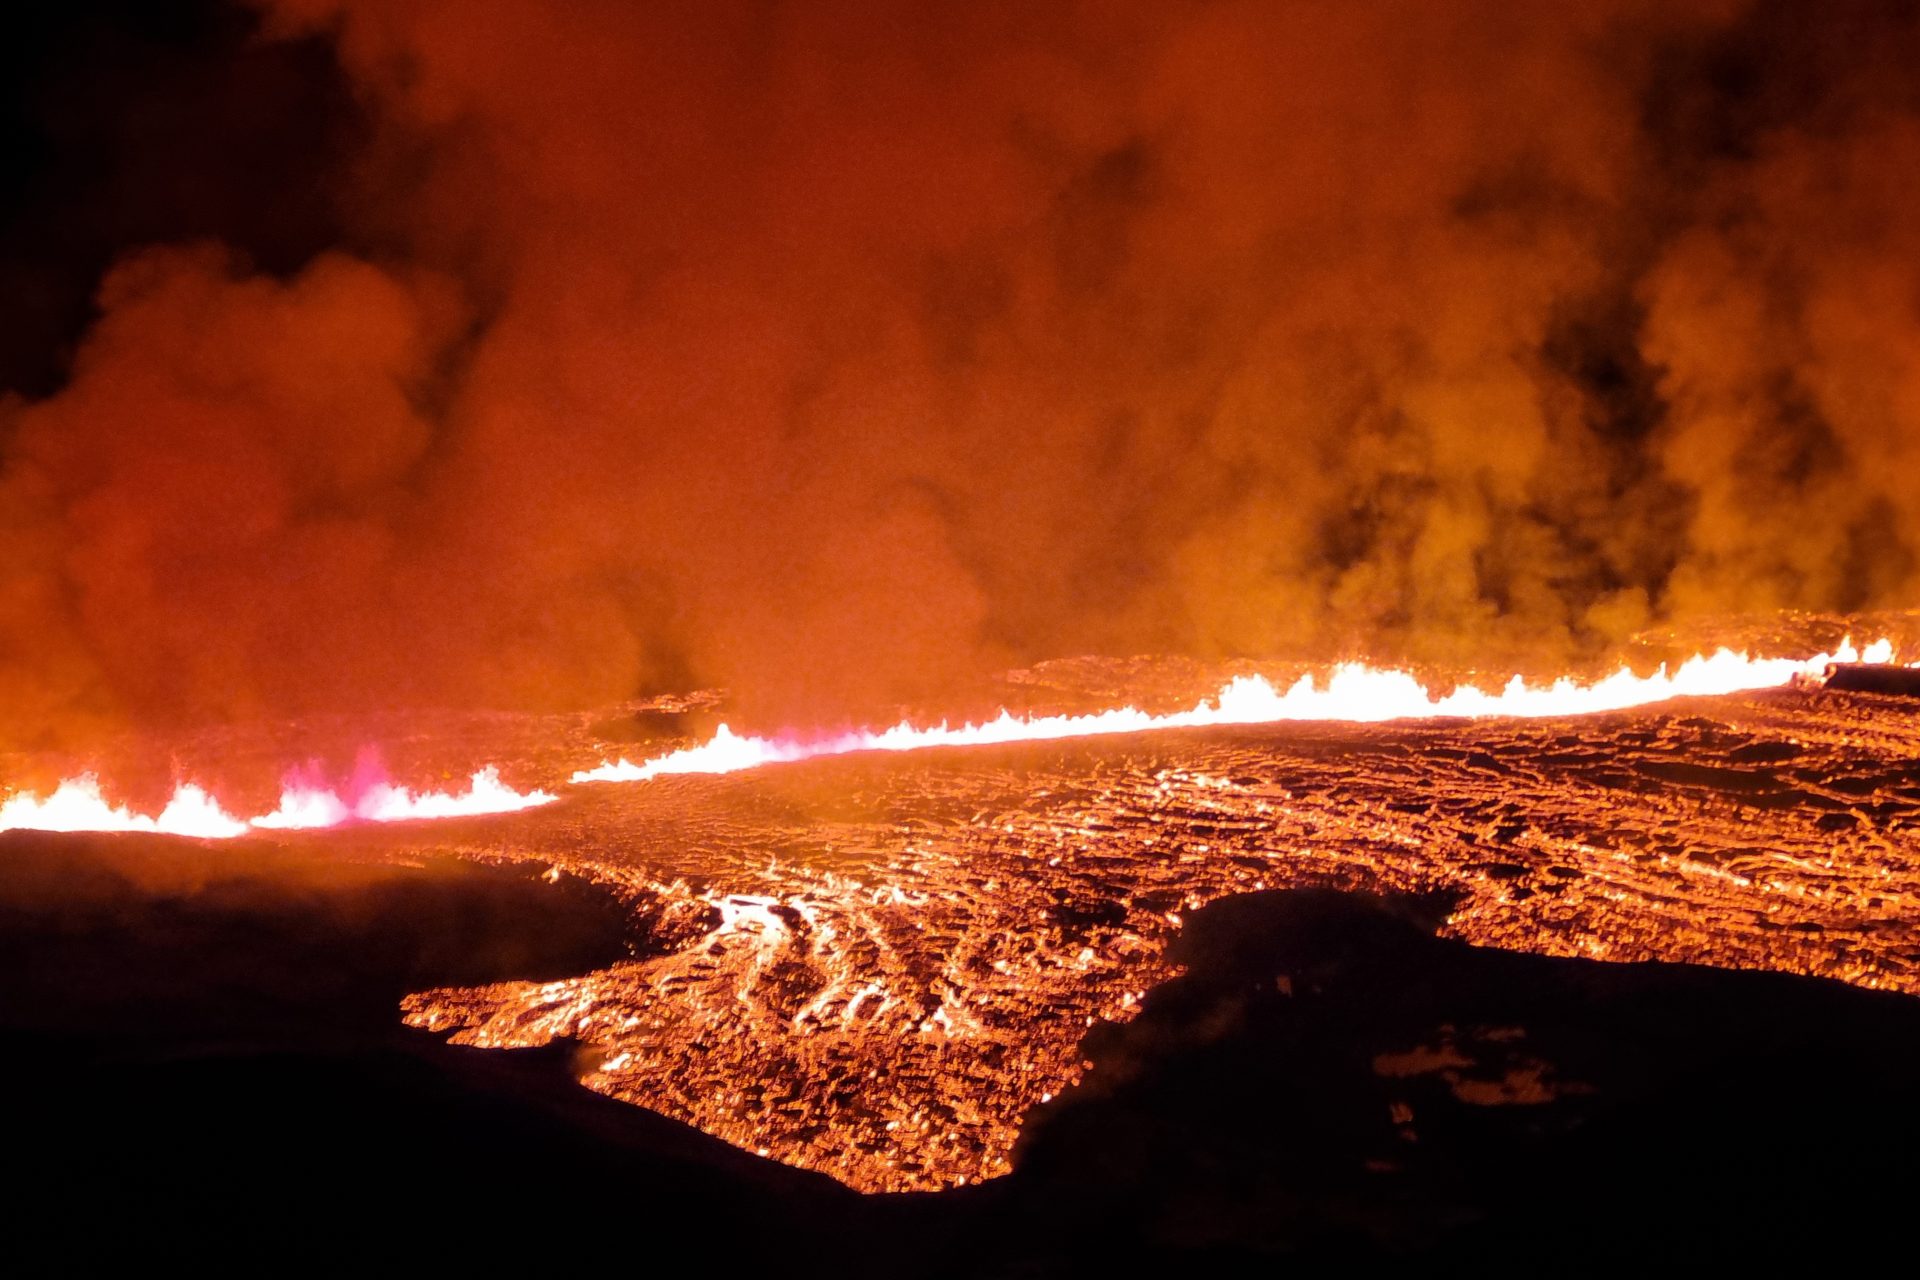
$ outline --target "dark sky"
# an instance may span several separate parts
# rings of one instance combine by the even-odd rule
[[[252,4],[37,5],[10,35],[0,338],[0,742],[72,741],[113,726],[404,704],[580,706],[683,683],[725,683],[770,715],[816,715],[1036,657],[1091,651],[1350,655],[1543,668],[1608,651],[1647,626],[1758,610],[1912,604],[1920,539],[1920,52],[1913,5],[1883,0],[1513,5],[1492,0],[1099,5],[451,0],[253,0]]]
[[[0,118],[10,162],[0,172],[0,325],[0,386],[41,397],[59,388],[72,347],[86,328],[101,275],[118,256],[141,245],[211,239],[233,246],[262,270],[285,275],[350,234],[337,212],[335,192],[367,128],[327,40],[262,43],[252,39],[258,23],[253,13],[217,0],[58,3],[36,0],[9,10],[8,39],[0,45]]]

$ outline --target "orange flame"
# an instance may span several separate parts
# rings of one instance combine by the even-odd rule
[[[207,792],[192,783],[178,786],[169,802],[157,816],[142,815],[106,802],[96,778],[89,774],[63,781],[45,801],[28,794],[16,794],[0,805],[0,831],[22,829],[62,832],[97,831],[133,831],[210,838],[227,838],[243,834],[249,825],[227,814]]]
[[[1366,722],[1432,717],[1536,717],[1582,715],[1654,703],[1681,696],[1710,696],[1777,686],[1801,676],[1818,676],[1833,662],[1888,662],[1894,654],[1891,642],[1883,639],[1858,652],[1848,639],[1835,652],[1806,659],[1758,659],[1724,649],[1642,677],[1624,667],[1597,683],[1582,685],[1564,678],[1546,686],[1530,686],[1517,674],[1497,695],[1466,686],[1437,699],[1410,673],[1346,663],[1335,668],[1323,688],[1306,675],[1282,693],[1261,676],[1238,677],[1188,711],[1156,716],[1129,707],[1082,715],[1015,717],[1006,712],[986,723],[917,728],[905,721],[887,729],[809,740],[777,739],[737,735],[723,723],[708,742],[635,764],[623,759],[574,773],[572,782],[637,781],[668,774],[733,772],[766,764],[866,751],[898,751],[1136,733],[1159,729],[1256,724],[1308,720]]]
[[[738,735],[722,724],[707,742],[635,764],[623,759],[572,774],[573,783],[643,780],[669,774],[733,772],[767,764],[867,751],[899,751],[1137,733],[1151,730],[1312,720],[1362,722],[1431,717],[1538,717],[1583,715],[1644,705],[1682,696],[1712,696],[1784,685],[1797,677],[1819,676],[1833,662],[1890,663],[1894,645],[1883,639],[1857,651],[1849,639],[1833,652],[1806,659],[1758,659],[1724,649],[1642,677],[1625,668],[1586,686],[1567,679],[1535,687],[1516,676],[1496,694],[1465,686],[1436,698],[1410,673],[1349,663],[1334,668],[1323,687],[1306,676],[1282,692],[1261,676],[1238,677],[1188,711],[1156,716],[1130,707],[1082,715],[1017,717],[1005,712],[986,723],[918,728],[905,721],[886,729],[804,740]],[[382,780],[348,793],[290,775],[275,811],[243,820],[233,816],[199,785],[182,782],[157,816],[109,804],[92,774],[66,779],[46,799],[19,792],[0,803],[0,830],[143,832],[205,838],[231,838],[256,830],[319,829],[352,821],[391,822],[506,813],[548,804],[558,797],[544,790],[520,792],[503,783],[495,766],[474,773],[463,793],[419,792]]]
[[[280,806],[273,813],[251,819],[249,826],[265,829],[306,829],[331,827],[351,819],[380,822],[471,816],[517,811],[549,803],[557,797],[543,790],[520,793],[501,782],[497,768],[489,766],[473,774],[464,793],[424,792],[416,794],[406,788],[383,782],[370,786],[350,804],[334,790],[296,783],[283,788]]]
[[[103,798],[97,779],[90,775],[66,780],[45,800],[29,794],[16,794],[0,805],[0,831],[19,829],[65,832],[144,832],[206,838],[233,838],[254,829],[289,830],[333,827],[351,820],[387,822],[483,815],[522,810],[551,802],[558,797],[543,790],[520,793],[501,782],[497,769],[490,766],[473,774],[466,792],[416,792],[385,781],[371,785],[350,802],[333,789],[291,780],[284,786],[277,810],[243,821],[228,814],[203,788],[191,783],[180,784],[159,816],[146,816],[112,805]]]

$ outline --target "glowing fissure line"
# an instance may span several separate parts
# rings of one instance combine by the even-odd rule
[[[640,781],[667,775],[728,773],[764,765],[867,751],[900,751],[1137,733],[1149,730],[1302,721],[1376,722],[1408,718],[1573,716],[1622,709],[1683,696],[1710,696],[1781,686],[1797,676],[1819,676],[1834,662],[1886,663],[1894,656],[1891,642],[1883,639],[1859,651],[1847,640],[1834,652],[1807,659],[1756,659],[1724,649],[1642,677],[1625,668],[1591,685],[1563,678],[1547,686],[1529,686],[1517,675],[1495,695],[1464,685],[1445,697],[1434,698],[1411,673],[1346,664],[1334,668],[1323,687],[1307,675],[1282,692],[1261,676],[1235,677],[1216,696],[1182,712],[1154,716],[1131,707],[1080,715],[1016,717],[1006,712],[986,723],[918,728],[905,721],[881,731],[861,731],[809,741],[738,735],[723,723],[707,742],[634,764],[625,758],[571,775],[574,783]]]
[[[543,790],[520,793],[502,783],[494,766],[473,773],[465,793],[416,792],[384,781],[368,787],[350,803],[332,789],[294,782],[284,787],[277,810],[245,821],[228,813],[203,789],[191,783],[180,785],[158,817],[138,814],[106,802],[96,778],[89,774],[66,780],[45,800],[29,794],[15,794],[0,804],[0,831],[19,829],[65,832],[143,832],[204,838],[233,838],[254,829],[287,830],[331,827],[352,819],[386,822],[512,812],[548,803],[558,797]]]
[[[225,839],[245,833],[248,825],[228,815],[204,789],[192,784],[181,784],[158,817],[133,813],[126,808],[113,806],[104,799],[97,779],[90,774],[64,780],[45,801],[29,794],[15,794],[0,804],[0,830],[25,829],[60,832],[101,831],[131,831]]]
[[[1516,677],[1496,695],[1466,686],[1436,699],[1409,673],[1348,664],[1334,668],[1323,687],[1306,676],[1282,692],[1260,676],[1238,677],[1188,711],[1155,716],[1130,707],[1081,715],[1015,717],[1005,712],[987,723],[917,728],[909,723],[812,740],[775,739],[738,735],[722,724],[708,742],[635,764],[624,759],[572,774],[573,783],[644,780],[668,774],[725,773],[771,764],[866,751],[898,751],[1137,733],[1157,729],[1257,724],[1301,720],[1372,722],[1407,718],[1572,716],[1626,708],[1683,696],[1711,696],[1778,686],[1798,676],[1820,676],[1831,662],[1889,663],[1894,656],[1892,642],[1883,639],[1859,651],[1847,640],[1835,652],[1806,659],[1753,659],[1724,649],[1643,678],[1624,669],[1594,684],[1580,685],[1566,678],[1537,688]],[[234,817],[198,784],[181,783],[159,815],[140,814],[108,802],[92,774],[66,779],[46,799],[20,792],[0,801],[0,830],[139,832],[206,838],[233,838],[255,830],[319,829],[350,821],[387,822],[498,814],[542,806],[558,798],[547,790],[514,791],[491,765],[473,774],[465,793],[415,792],[388,782],[374,782],[347,799],[335,789],[290,777],[275,811],[249,819]]]
[[[283,790],[280,807],[273,813],[252,819],[250,826],[266,829],[307,829],[334,826],[352,817],[373,823],[515,812],[550,802],[558,797],[547,791],[517,792],[502,783],[496,767],[489,766],[471,775],[468,791],[456,795],[442,792],[412,793],[409,789],[382,782],[371,786],[350,805],[331,789],[294,785]]]

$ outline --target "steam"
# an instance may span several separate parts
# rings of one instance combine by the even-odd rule
[[[663,684],[719,683],[796,720],[1032,656],[1090,651],[1294,652],[1530,666],[1603,650],[1654,622],[1736,610],[1912,604],[1920,526],[1920,111],[1907,73],[1920,43],[1910,8],[1892,3],[1515,6],[1490,0],[1125,6],[259,0],[269,36],[329,36],[376,126],[343,209],[343,244],[290,276],[259,275],[218,245],[145,246],[112,269],[64,390],[0,411],[0,744],[83,737],[100,726],[413,703],[590,706]]]

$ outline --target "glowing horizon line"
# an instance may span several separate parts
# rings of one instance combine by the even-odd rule
[[[90,772],[63,779],[44,800],[35,793],[16,792],[0,803],[0,831],[25,830],[64,833],[95,832],[133,832],[228,840],[255,831],[315,830],[336,827],[352,821],[382,823],[497,814],[522,810],[552,802],[559,797],[542,789],[519,793],[501,782],[497,766],[489,765],[472,774],[466,792],[416,791],[384,780],[368,787],[349,803],[336,789],[290,780],[284,783],[278,808],[269,813],[242,820],[227,812],[207,790],[193,782],[179,783],[159,815],[144,815],[106,801],[97,776]]]
[[[707,741],[634,764],[623,758],[571,774],[570,783],[642,781],[665,775],[730,773],[759,766],[870,751],[903,751],[1121,735],[1168,729],[1307,721],[1372,723],[1401,719],[1575,716],[1630,708],[1684,696],[1714,696],[1782,686],[1798,676],[1820,676],[1831,663],[1891,663],[1894,645],[1884,638],[1856,651],[1849,636],[1835,651],[1804,659],[1757,659],[1723,648],[1642,677],[1625,668],[1585,686],[1565,676],[1545,686],[1530,686],[1518,674],[1493,695],[1467,684],[1436,698],[1410,672],[1351,663],[1334,666],[1322,687],[1306,674],[1282,692],[1260,675],[1236,677],[1186,711],[1154,716],[1130,706],[1076,715],[1014,716],[1009,710],[983,723],[918,727],[906,720],[883,730],[862,730],[810,739],[741,736],[722,723]],[[541,806],[560,798],[548,790],[517,791],[501,782],[496,765],[473,772],[465,792],[416,791],[384,780],[359,790],[349,802],[337,790],[289,773],[276,810],[243,820],[230,814],[198,783],[180,782],[157,816],[110,804],[91,772],[62,780],[48,797],[17,791],[0,801],[0,832],[21,829],[55,832],[138,832],[225,840],[254,832],[325,829],[356,821],[380,823],[500,814]]]
[[[1495,695],[1466,684],[1437,699],[1410,672],[1349,663],[1334,666],[1323,689],[1306,674],[1282,693],[1261,675],[1235,677],[1187,711],[1152,716],[1131,706],[1077,715],[1015,716],[1006,710],[987,722],[917,728],[905,719],[883,731],[863,730],[809,740],[739,735],[723,722],[706,742],[635,763],[623,758],[572,774],[571,783],[643,781],[666,775],[730,773],[764,765],[872,751],[901,751],[1120,735],[1167,729],[1309,721],[1376,723],[1399,719],[1508,717],[1521,718],[1593,714],[1651,704],[1683,696],[1712,696],[1784,686],[1797,676],[1821,675],[1833,662],[1891,662],[1895,648],[1886,638],[1857,651],[1848,637],[1836,650],[1806,659],[1758,659],[1724,648],[1642,677],[1625,668],[1586,686],[1564,676],[1545,686],[1532,686],[1517,674]]]

